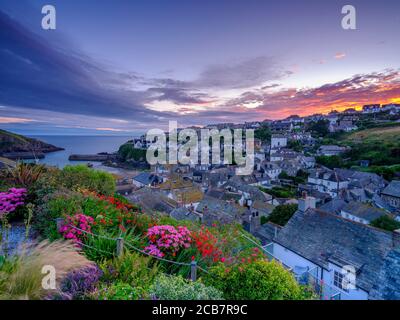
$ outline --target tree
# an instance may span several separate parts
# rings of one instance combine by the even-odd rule
[[[329,134],[329,121],[327,120],[317,120],[319,121],[314,121],[309,124],[309,128],[308,129],[314,133],[319,137],[323,137]]]
[[[272,222],[281,226],[284,226],[290,219],[296,211],[297,209],[297,205],[295,204],[289,204],[285,205],[280,205],[275,208],[269,216],[268,219],[269,222]]]
[[[399,222],[392,218],[386,215],[384,215],[372,221],[370,224],[375,227],[385,230],[389,231],[393,231],[399,229],[400,229],[400,222]]]
[[[345,163],[341,157],[336,155],[332,155],[334,156],[322,156],[316,157],[316,161],[317,163],[322,165],[331,169],[337,168],[341,168],[345,166]]]
[[[261,141],[266,142],[271,140],[271,132],[269,128],[269,127],[264,126],[260,128],[256,130],[255,129],[254,135],[256,139],[260,139]]]

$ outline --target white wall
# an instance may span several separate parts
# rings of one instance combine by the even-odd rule
[[[311,270],[316,268],[317,272],[313,273],[313,275],[316,275],[320,281],[321,277],[325,284],[329,285],[331,288],[336,290],[341,293],[341,300],[368,300],[368,293],[358,288],[350,290],[346,292],[334,286],[334,271],[336,270],[340,272],[341,268],[333,264],[329,263],[328,270],[323,269],[312,262],[306,259],[294,252],[274,242],[273,244],[269,250],[270,250],[274,257],[285,265],[293,269],[297,266],[304,268],[308,267],[310,271]]]

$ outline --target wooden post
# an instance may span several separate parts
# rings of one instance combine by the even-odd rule
[[[192,261],[191,264],[191,281],[196,281],[197,275],[197,263],[196,261]]]
[[[123,253],[124,243],[124,239],[120,237],[116,239],[117,243],[117,247],[116,250],[117,256],[121,256]]]
[[[56,221],[57,231],[59,231],[63,224],[64,220],[63,218],[56,218],[55,221]]]

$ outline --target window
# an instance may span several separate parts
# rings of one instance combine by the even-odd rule
[[[341,273],[337,271],[334,271],[334,286],[346,292],[348,292],[348,290],[345,285],[346,280],[344,279],[344,275]]]

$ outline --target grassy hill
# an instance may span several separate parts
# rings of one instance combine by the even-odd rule
[[[48,144],[39,140],[30,138],[7,131],[0,129],[0,155],[7,153],[30,152],[46,153],[56,151],[62,150],[62,148],[59,148],[50,144]]]

